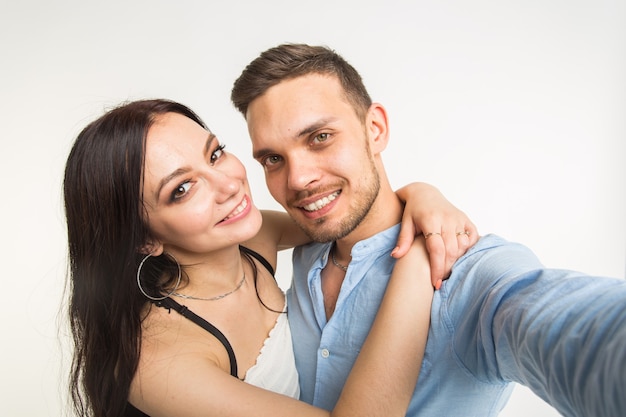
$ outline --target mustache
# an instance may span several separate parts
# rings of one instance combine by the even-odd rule
[[[344,185],[343,183],[337,183],[335,184],[319,186],[314,188],[303,190],[298,191],[293,195],[287,198],[288,205],[293,206],[299,206],[303,200],[308,199],[313,196],[331,193],[342,189]]]

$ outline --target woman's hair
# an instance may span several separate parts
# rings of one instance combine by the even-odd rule
[[[122,416],[126,407],[130,384],[138,364],[141,339],[141,323],[144,317],[147,299],[137,287],[137,269],[144,256],[140,250],[152,237],[147,224],[147,215],[142,198],[145,145],[148,131],[157,117],[166,113],[179,113],[207,128],[201,119],[190,109],[178,103],[165,100],[143,100],[124,104],[108,112],[84,128],[75,141],[67,160],[63,186],[69,250],[69,317],[74,346],[74,353],[70,376],[70,392],[73,406],[78,416]],[[156,297],[172,286],[178,275],[178,268],[173,260],[165,255],[151,258],[142,268],[141,279],[143,290]]]
[[[372,102],[359,74],[354,67],[334,51],[324,46],[311,46],[304,44],[284,44],[268,49],[262,53],[245,68],[234,84],[231,94],[231,100],[236,108],[246,117],[248,107],[251,102],[265,93],[268,89],[284,80],[291,79],[313,73],[334,76],[340,81],[347,99],[352,105],[359,117],[363,119]]]

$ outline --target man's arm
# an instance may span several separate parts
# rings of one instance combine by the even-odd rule
[[[626,416],[626,294],[626,281],[614,278],[595,277],[572,271],[544,268],[531,251],[521,245],[508,243],[487,247],[478,256],[471,254],[456,264],[454,274],[462,275],[463,279],[456,282],[453,291],[457,293],[472,292],[471,308],[455,310],[454,295],[448,307],[455,327],[456,353],[467,369],[480,379],[505,382],[513,381],[526,386],[561,413],[570,416]]]

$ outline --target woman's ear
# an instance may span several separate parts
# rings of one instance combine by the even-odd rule
[[[143,245],[139,248],[139,252],[145,255],[160,256],[163,252],[163,246],[160,242],[154,241],[150,241]]]
[[[368,110],[366,117],[366,127],[369,137],[370,145],[373,156],[374,155],[381,153],[387,146],[389,138],[389,129],[387,113],[385,108],[379,103],[373,103]]]

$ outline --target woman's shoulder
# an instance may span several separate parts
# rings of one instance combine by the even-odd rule
[[[221,383],[220,378],[231,378],[229,371],[230,361],[228,355],[218,340],[206,331],[175,312],[153,306],[142,326],[141,347],[139,362],[130,387],[129,401],[142,409],[163,409],[163,399],[172,395],[186,396],[188,387],[199,385],[208,386]]]
[[[139,367],[157,367],[161,365],[163,359],[182,358],[195,360],[199,358],[212,361],[218,366],[223,361],[219,354],[221,349],[214,343],[207,343],[207,337],[212,337],[207,331],[172,310],[157,307],[153,305],[142,323],[141,350]]]

